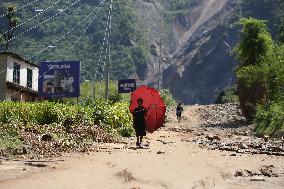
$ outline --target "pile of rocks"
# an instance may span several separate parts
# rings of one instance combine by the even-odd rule
[[[253,135],[252,126],[246,126],[248,127],[232,128],[203,128],[195,129],[192,133],[195,135],[191,141],[192,142],[198,143],[200,147],[204,147],[208,149],[215,150],[229,151],[234,153],[231,155],[236,155],[237,153],[242,154],[263,154],[280,156],[284,156],[284,144],[282,140],[272,140],[265,138],[259,138]]]
[[[255,177],[253,178],[255,179],[259,178],[258,179],[262,180],[265,179],[261,177],[265,176],[263,177],[279,177],[279,175],[276,171],[275,167],[272,165],[264,165],[258,171],[246,170],[248,169],[240,170],[236,171],[234,176],[237,177]],[[259,181],[259,180],[255,180],[257,181]],[[257,177],[254,176],[259,176]],[[253,179],[252,181],[254,181]]]
[[[204,106],[198,109],[199,111],[200,118],[201,124],[202,126],[215,127],[237,127],[242,126],[246,124],[246,120],[243,116],[238,104],[221,104],[219,105],[212,105]]]

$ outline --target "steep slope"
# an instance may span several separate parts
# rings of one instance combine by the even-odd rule
[[[201,9],[201,14],[187,31],[184,32],[179,39],[178,45],[173,55],[170,67],[164,71],[164,87],[170,89],[176,98],[188,104],[198,103],[203,104],[213,103],[215,100],[217,95],[225,88],[233,84],[234,79],[233,68],[237,65],[231,56],[231,48],[236,42],[237,34],[227,26],[223,24],[232,19],[232,12],[234,12],[236,7],[234,3],[229,2],[225,0],[219,1],[209,0],[205,0],[198,5]],[[195,16],[190,12],[184,17],[189,18]]]
[[[162,71],[168,64],[167,58],[170,53],[168,42],[165,42],[165,40],[168,36],[168,29],[166,25],[165,20],[163,13],[164,8],[160,1],[142,0],[133,0],[133,8],[137,18],[140,29],[144,34],[143,37],[147,43],[147,49],[149,49],[149,54],[145,76],[144,79],[140,77],[141,83],[157,87],[159,68],[158,63],[159,65],[160,53],[161,53],[164,61],[161,61],[161,65]],[[160,47],[160,42],[161,38],[163,41],[161,49]]]
[[[226,5],[227,1],[228,0],[209,0],[207,1],[201,1],[203,5],[203,8],[199,17],[190,28],[188,31],[184,32],[184,34],[180,37],[178,46],[175,52],[175,53],[179,53],[180,52],[182,48],[184,48],[186,42],[190,40],[191,36],[195,33],[197,29],[211,18],[217,13]]]
[[[221,91],[235,84],[234,69],[238,64],[232,54],[232,48],[237,44],[239,36],[240,29],[236,22],[242,17],[252,16],[261,19],[266,19],[269,23],[269,27],[272,32],[273,36],[275,36],[277,24],[284,11],[283,6],[284,2],[280,0],[276,0],[272,2],[263,0],[251,0],[247,1],[243,0],[237,1],[215,0],[202,0],[191,4],[187,13],[176,18],[173,24],[172,35],[173,42],[170,44],[173,51],[173,55],[170,60],[170,66],[165,69],[163,73],[163,87],[170,89],[173,94],[178,100],[188,104],[209,104],[214,103]]]

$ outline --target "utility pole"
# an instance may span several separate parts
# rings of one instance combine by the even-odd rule
[[[160,90],[160,85],[161,71],[161,66],[162,52],[162,39],[160,36],[159,49],[160,47],[160,51],[159,55],[160,53],[159,57],[160,55],[159,59],[158,74],[158,90]]]
[[[111,16],[112,12],[112,6],[113,0],[111,0],[109,14],[109,25],[108,42],[108,60],[106,66],[106,78],[105,95],[105,99],[108,100],[109,98],[109,77],[111,62],[111,30],[112,24],[111,26],[112,18]]]
[[[92,84],[93,94],[93,99],[95,99],[95,94],[96,90],[95,85],[96,84],[95,81],[95,59],[93,56],[93,80]]]

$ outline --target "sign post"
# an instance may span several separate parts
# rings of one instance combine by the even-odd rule
[[[43,98],[49,98],[54,99],[65,98],[80,97],[80,61],[63,61],[61,62],[42,62],[39,67],[39,82],[38,86],[39,96]]]
[[[126,80],[119,80],[118,83],[118,92],[121,93],[128,93],[132,92],[136,90],[136,80],[134,79],[130,79]]]

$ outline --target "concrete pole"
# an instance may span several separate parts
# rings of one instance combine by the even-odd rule
[[[160,49],[159,66],[158,67],[158,90],[160,90],[160,86],[161,72],[161,66],[162,52],[162,38],[160,37],[159,47]]]
[[[95,85],[96,84],[95,81],[95,59],[93,56],[93,80],[92,84],[93,94],[93,99],[95,99],[96,88]]]
[[[112,10],[112,6],[113,0],[111,0],[110,7],[110,11],[109,15],[110,19],[109,28],[108,40],[109,38],[108,47],[108,60],[106,66],[106,78],[105,95],[105,99],[108,100],[109,98],[109,81],[110,77],[109,77],[111,62],[111,30],[112,24],[111,26],[112,20],[112,16],[111,18]]]

